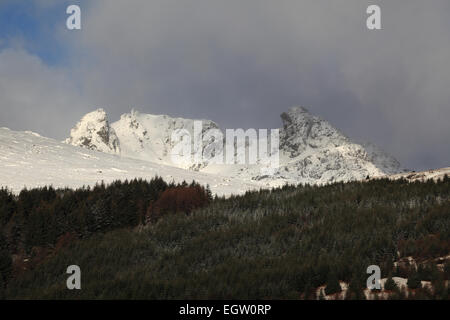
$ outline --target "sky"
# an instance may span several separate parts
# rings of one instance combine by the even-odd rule
[[[375,143],[398,159],[405,168],[418,170],[450,166],[450,18],[450,0],[400,0],[396,1],[334,0],[108,0],[0,0],[0,125],[15,130],[29,130],[61,140],[69,135],[70,130],[85,113],[103,107],[113,122],[133,108],[145,113],[214,120],[223,128],[277,128],[281,126],[280,114],[292,106],[304,106],[313,113],[327,120],[350,137]],[[82,30],[66,30],[66,7],[75,3],[81,7]],[[382,30],[368,30],[366,26],[366,9],[371,3],[381,6]]]

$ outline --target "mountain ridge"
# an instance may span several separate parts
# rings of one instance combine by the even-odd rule
[[[173,147],[171,140],[171,133],[177,129],[187,129],[192,135],[194,119],[176,118],[165,115],[144,114],[134,110],[121,116],[119,120],[104,128],[108,123],[103,109],[99,109],[93,113],[100,113],[100,125],[99,135],[108,132],[112,135],[108,138],[92,136],[92,132],[86,132],[86,138],[80,131],[90,127],[85,118],[89,120],[92,113],[88,114],[76,125],[66,143],[98,150],[104,152],[116,154],[126,157],[180,167],[186,169],[204,171],[211,174],[220,173],[230,176],[237,176],[245,180],[273,182],[277,184],[284,183],[300,183],[321,184],[339,181],[361,180],[367,177],[374,177],[400,173],[404,171],[397,160],[374,145],[369,143],[361,144],[348,137],[326,120],[310,113],[305,107],[295,106],[280,114],[283,125],[280,129],[280,165],[273,175],[261,175],[261,164],[233,165],[218,165],[210,164],[206,161],[200,164],[175,164],[171,162],[170,152]],[[203,125],[202,133],[209,129],[221,129],[213,120],[201,120]],[[212,147],[211,141],[201,146],[201,153]],[[104,141],[116,141],[120,148],[115,148]],[[199,151],[194,146],[192,153]],[[202,136],[192,138],[202,140]],[[88,140],[90,144],[80,143]],[[96,141],[99,145],[95,146]]]

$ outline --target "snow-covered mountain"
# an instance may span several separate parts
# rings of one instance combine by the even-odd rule
[[[328,122],[310,113],[304,107],[293,107],[281,115],[283,126],[280,130],[280,168],[270,175],[261,174],[261,164],[245,165],[224,165],[210,164],[206,161],[195,166],[191,163],[175,164],[171,161],[170,152],[173,147],[170,134],[177,129],[186,129],[193,135],[194,119],[173,118],[165,115],[142,114],[135,111],[122,115],[120,119],[109,126],[104,111],[100,109],[85,116],[72,131],[71,136],[66,142],[75,145],[132,158],[189,169],[199,170],[206,173],[223,175],[249,181],[260,181],[270,185],[287,183],[300,183],[321,184],[338,181],[358,180],[402,172],[400,165],[395,159],[371,144],[360,144],[347,137]],[[218,125],[210,120],[201,120],[203,125],[201,134],[208,129],[218,129]],[[212,146],[208,143],[198,146],[193,145],[193,153],[202,148],[202,153]],[[92,122],[93,117],[99,119],[95,130],[84,130],[93,127]],[[110,147],[110,141],[115,141],[120,148]],[[104,132],[109,132],[110,136],[105,136]],[[192,138],[201,140],[201,136]]]
[[[85,186],[92,186],[103,181],[109,183],[115,180],[121,180],[139,178],[150,179],[157,175],[168,181],[182,182],[183,180],[190,182],[194,180],[204,185],[209,184],[213,193],[220,195],[240,194],[250,190],[268,186],[260,183],[243,181],[237,178],[227,177],[217,174],[210,174],[177,168],[156,163],[129,158],[107,153],[74,146],[41,136],[37,133],[13,131],[7,128],[0,128],[0,187],[6,187],[17,193],[25,187],[30,188],[47,186],[75,188]]]

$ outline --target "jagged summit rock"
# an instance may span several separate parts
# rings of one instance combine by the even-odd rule
[[[291,180],[302,181],[308,183],[325,183],[338,181],[361,180],[368,176],[372,177],[401,172],[401,167],[397,160],[372,144],[359,143],[348,137],[328,122],[312,114],[305,107],[293,107],[281,115],[283,126],[280,133],[280,147],[284,158],[278,176]]]
[[[309,147],[314,148],[327,147],[325,146],[336,147],[348,142],[348,138],[328,122],[319,117],[312,115],[305,107],[291,107],[288,111],[281,114],[283,126],[280,133],[280,146],[285,152],[289,152],[293,157],[297,156],[303,152]]]
[[[71,131],[70,137],[65,142],[72,145],[107,153],[118,154],[120,153],[120,145],[119,140],[113,128],[110,127],[105,110],[100,108],[85,115]]]

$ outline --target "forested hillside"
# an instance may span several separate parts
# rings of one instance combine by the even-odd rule
[[[338,280],[349,284],[347,298],[362,299],[368,275],[365,271],[369,265],[380,265],[383,278],[390,278],[385,286],[390,298],[416,298],[449,299],[448,281],[450,273],[450,181],[447,176],[443,180],[411,183],[404,180],[390,181],[385,179],[362,182],[338,183],[325,186],[287,186],[278,189],[249,192],[242,196],[213,199],[208,189],[195,184],[169,185],[159,178],[149,182],[134,181],[78,190],[54,190],[50,188],[23,191],[17,198],[5,190],[0,192],[1,253],[0,258],[0,294],[3,298],[126,299],[316,299],[316,289],[324,285],[327,296],[341,291]],[[66,267],[75,264],[82,269],[82,290],[66,289]],[[392,276],[408,279],[408,293],[392,283]],[[431,286],[422,288],[421,281],[429,281]]]

